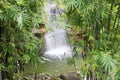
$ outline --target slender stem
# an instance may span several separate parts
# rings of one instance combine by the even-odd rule
[[[115,3],[111,3],[110,12],[108,20],[108,24],[107,31],[109,34],[111,22],[112,15],[112,12],[114,4]]]
[[[117,18],[117,13],[114,21],[113,28],[114,29],[116,24]]]
[[[76,64],[75,60],[76,54],[78,54],[76,50],[76,47],[74,47],[73,50],[73,52],[76,52],[72,55],[73,59],[73,64],[76,72],[77,68],[76,70]]]

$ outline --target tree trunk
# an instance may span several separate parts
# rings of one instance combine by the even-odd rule
[[[2,80],[2,74],[0,70],[0,80]]]

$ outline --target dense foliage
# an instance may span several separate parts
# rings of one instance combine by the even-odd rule
[[[38,39],[33,35],[31,31],[33,27],[39,27],[39,25],[42,21],[41,17],[42,7],[43,5],[42,0],[0,0],[0,72],[2,72],[2,74],[3,80],[7,79],[8,80],[17,80],[17,78],[20,79],[20,75],[17,75],[24,69],[24,65],[27,63],[35,63],[39,61],[42,61],[40,57],[39,56],[39,52],[40,44]]]
[[[75,33],[77,38],[72,38],[72,42],[75,47],[79,46],[82,48],[78,49],[76,48],[78,53],[79,53],[82,55],[83,61],[81,69],[81,71],[87,78],[87,80],[90,78],[90,80],[119,80],[120,78],[120,72],[119,74],[120,68],[120,62],[119,64],[120,56],[120,1],[118,0],[64,0],[64,2],[66,6],[66,13],[68,20],[69,23],[74,26],[73,29],[73,33]]]
[[[80,71],[83,76],[86,76],[87,80],[120,80],[120,26],[120,1],[118,0],[49,0],[58,2],[58,5],[62,3],[61,7],[65,8],[65,13],[66,14],[61,17],[67,18],[68,24],[72,25],[71,42],[74,47],[75,55],[73,55],[74,62],[73,60],[74,66],[75,64],[75,57],[79,55],[81,55],[82,59],[80,63],[81,63],[81,71]],[[2,75],[3,80],[16,80],[21,79],[22,75],[22,71],[24,71],[24,65],[28,63],[33,63],[35,66],[37,62],[42,62],[43,58],[39,56],[41,46],[39,40],[32,33],[32,29],[35,27],[39,27],[39,24],[43,23],[43,18],[42,20],[43,15],[41,15],[44,8],[42,7],[43,5],[43,1],[41,0],[0,0],[0,76]],[[67,26],[61,23],[60,24],[60,20],[62,23],[63,19],[59,20],[59,21],[60,25],[58,26]]]

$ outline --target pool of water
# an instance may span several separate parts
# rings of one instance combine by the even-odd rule
[[[75,61],[75,67],[74,64],[69,65],[68,62],[68,60],[63,59],[65,60],[60,60],[56,59],[51,61],[46,61],[45,63],[41,63],[37,64],[37,70],[35,66],[30,64],[26,66],[25,72],[30,73],[32,73],[36,71],[38,72],[42,72],[54,75],[58,75],[62,73],[73,72],[77,70],[78,72],[80,69],[81,64],[79,64],[83,61],[82,60],[81,58],[77,58]]]

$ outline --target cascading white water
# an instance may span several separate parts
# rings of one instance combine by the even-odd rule
[[[72,50],[68,41],[67,34],[65,30],[61,28],[57,27],[58,26],[57,23],[57,18],[60,18],[56,16],[60,15],[58,14],[58,10],[56,8],[55,10],[56,4],[57,3],[50,3],[52,4],[47,4],[49,5],[45,7],[45,9],[47,16],[47,24],[49,24],[48,28],[50,28],[53,30],[49,31],[49,29],[45,36],[46,44],[46,51],[44,52],[44,56],[50,58],[55,59],[53,58],[58,58],[60,59],[68,57],[71,57],[72,55]]]

